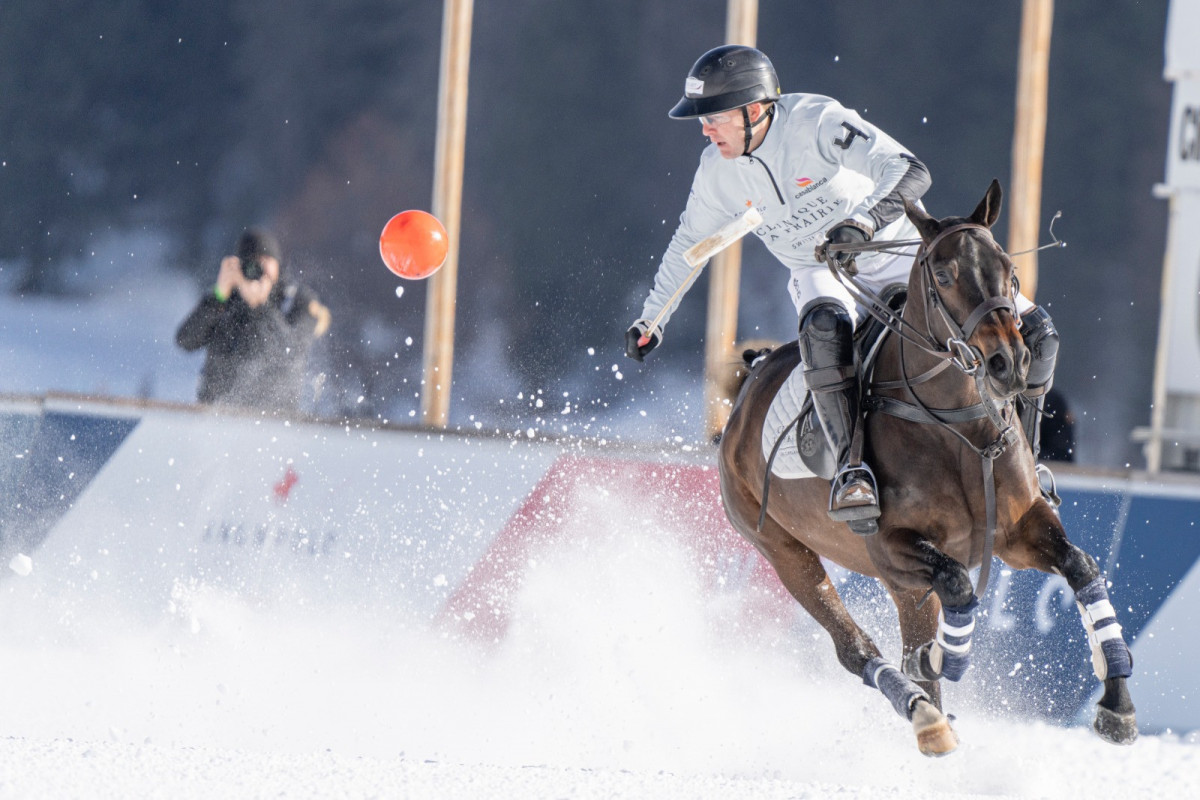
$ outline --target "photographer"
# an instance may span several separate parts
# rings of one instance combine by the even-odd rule
[[[276,237],[261,229],[248,229],[239,239],[235,254],[222,259],[216,283],[179,327],[175,342],[187,352],[207,348],[198,394],[199,402],[244,406],[275,412],[298,412],[311,344],[329,328],[330,313],[306,287],[282,280],[282,254]]]

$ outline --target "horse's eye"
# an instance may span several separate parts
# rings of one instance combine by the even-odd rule
[[[950,286],[952,282],[952,278],[949,272],[945,270],[936,270],[934,276],[938,284],[944,287]]]

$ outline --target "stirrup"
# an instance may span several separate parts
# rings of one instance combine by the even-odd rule
[[[1045,465],[1041,463],[1037,463],[1035,467],[1035,473],[1040,491],[1042,496],[1056,512],[1060,506],[1062,501],[1057,492],[1055,479],[1051,470]],[[1048,488],[1043,482],[1043,475],[1048,480],[1049,484]]]
[[[872,469],[865,463],[842,466],[831,481],[828,517],[835,521],[845,521],[852,531],[860,535],[871,535],[878,532],[877,519],[880,515],[877,484]],[[834,504],[838,491],[852,475],[858,480],[862,480],[869,484],[870,501],[835,509]]]

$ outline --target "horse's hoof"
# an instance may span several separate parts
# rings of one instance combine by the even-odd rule
[[[934,757],[944,756],[954,751],[958,745],[958,739],[947,717],[932,704],[924,700],[918,700],[913,710],[912,723],[920,752],[924,755]]]
[[[1097,706],[1097,711],[1093,726],[1096,733],[1104,740],[1114,744],[1123,745],[1132,745],[1138,737],[1138,732],[1135,714],[1131,712],[1122,714],[1110,710],[1102,706]]]

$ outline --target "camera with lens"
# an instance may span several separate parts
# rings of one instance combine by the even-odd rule
[[[252,281],[260,279],[263,275],[264,271],[261,263],[257,258],[249,259],[240,259],[242,273],[246,279]]]

